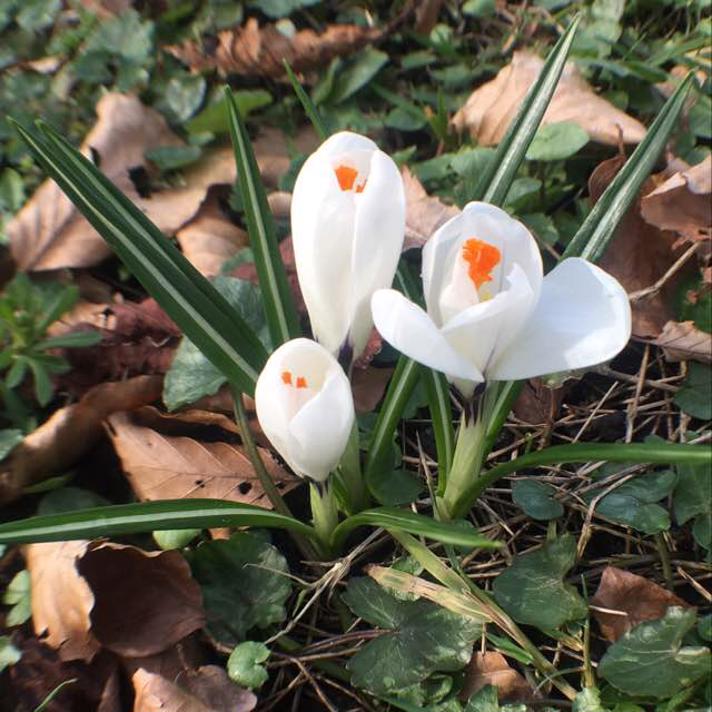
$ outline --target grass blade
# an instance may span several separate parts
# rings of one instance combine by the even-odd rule
[[[540,74],[525,98],[519,110],[497,148],[495,154],[480,178],[473,199],[480,199],[495,205],[501,205],[504,201],[517,171],[539,126],[556,88],[570,50],[580,18],[575,18],[559,39],[547,58]]]
[[[307,116],[310,120],[320,140],[322,141],[329,137],[329,132],[324,121],[315,105],[300,83],[293,71],[287,59],[283,59],[283,64],[293,89],[304,109]]]
[[[226,86],[225,91],[229,115],[230,131],[236,160],[239,188],[245,212],[250,242],[253,252],[268,325],[274,347],[300,335],[299,321],[281,256],[271,213],[254,154],[245,126],[230,88]]]
[[[460,516],[469,509],[483,491],[501,478],[525,468],[555,464],[598,461],[626,463],[706,465],[712,465],[712,451],[708,446],[673,443],[636,443],[632,444],[610,443],[576,443],[546,448],[500,464],[483,473],[471,486],[463,496],[459,510],[454,516]]]
[[[181,500],[162,500],[135,504],[115,505],[74,511],[60,514],[41,516],[0,524],[0,543],[4,544],[61,541],[151,532],[157,530],[247,526],[287,529],[310,537],[314,537],[314,530],[309,526],[293,518],[251,505],[214,499],[185,499]]]
[[[39,133],[15,124],[20,135],[38,161],[118,255],[129,269],[183,331],[231,382],[245,392],[253,394],[256,378],[267,354],[254,333],[229,304],[144,214],[124,195],[88,160],[49,127],[41,124]]]
[[[583,223],[565,250],[563,257],[580,256],[594,262],[600,259],[618,224],[637,195],[668,140],[683,107],[694,78],[691,72],[680,84],[667,101],[649,128],[644,139],[639,144],[623,167],[608,186]]]
[[[487,548],[499,548],[501,544],[483,536],[473,529],[464,528],[458,523],[437,521],[428,516],[419,515],[409,510],[386,507],[382,507],[363,511],[350,517],[339,524],[333,532],[333,541],[335,548],[339,549],[352,531],[361,526],[370,526],[412,533],[429,539],[456,546]]]

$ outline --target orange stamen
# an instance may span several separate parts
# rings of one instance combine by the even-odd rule
[[[358,177],[358,171],[350,166],[342,165],[338,165],[334,170],[336,176],[340,187],[342,191],[354,190],[356,193],[360,193],[365,189],[366,181],[358,185],[355,185],[356,178]]]
[[[298,376],[296,380],[296,388],[298,389],[303,388],[307,388],[307,383],[306,378],[302,376]]]
[[[287,370],[288,371],[283,371],[281,375],[282,381],[285,385],[291,385],[292,383],[292,376],[291,372]]]
[[[501,260],[501,253],[499,249],[488,243],[475,238],[466,240],[462,248],[462,257],[469,264],[468,275],[478,290],[483,284],[492,280],[491,272],[498,265]]]

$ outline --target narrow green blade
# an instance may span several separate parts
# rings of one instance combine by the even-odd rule
[[[81,510],[60,514],[41,516],[0,524],[0,544],[10,544],[61,541],[151,532],[159,530],[244,526],[252,526],[287,529],[310,537],[314,537],[314,530],[296,519],[251,505],[210,499],[185,499],[181,500],[161,500],[136,504],[116,505]]]
[[[301,103],[317,134],[322,141],[329,137],[329,132],[324,121],[315,105],[300,83],[293,71],[288,61],[285,58],[283,61],[287,75],[294,91]]]
[[[257,376],[267,356],[264,348],[250,328],[231,308],[229,304],[145,215],[102,174],[95,166],[49,127],[40,124],[40,133],[15,124],[20,135],[35,157],[122,260],[129,269],[183,331],[227,377],[242,390],[252,394]]]
[[[437,521],[431,517],[417,514],[411,511],[387,507],[382,507],[361,512],[350,517],[338,525],[334,531],[333,538],[335,548],[340,549],[349,533],[361,526],[370,526],[407,532],[425,537],[429,539],[456,546],[487,548],[497,548],[501,546],[500,542],[491,540],[479,534],[476,530],[462,527],[459,523]]]
[[[517,171],[540,124],[556,88],[570,50],[580,19],[576,17],[559,39],[549,54],[539,76],[527,94],[519,110],[497,148],[495,154],[480,178],[473,199],[478,199],[497,205],[502,205]]]
[[[299,320],[280,253],[273,221],[253,150],[245,126],[230,88],[226,86],[225,91],[229,113],[230,131],[237,165],[238,185],[244,206],[251,246],[253,251],[265,312],[272,341],[275,347],[300,335]]]
[[[594,262],[600,259],[618,224],[635,198],[666,144],[683,108],[694,77],[692,71],[680,84],[667,101],[649,128],[644,139],[639,144],[623,167],[608,186],[583,223],[565,250],[563,257],[580,256]]]

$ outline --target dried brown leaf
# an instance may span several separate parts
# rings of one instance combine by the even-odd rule
[[[531,699],[534,695],[532,688],[518,672],[510,667],[505,657],[497,651],[487,651],[483,652],[476,652],[473,656],[468,667],[463,688],[463,698],[467,699],[487,685],[492,685],[496,687],[499,701],[515,701]]]
[[[354,368],[352,374],[352,390],[355,408],[357,413],[367,413],[373,411],[381,400],[388,384],[394,369],[390,368],[378,368],[370,367],[364,368]]]
[[[641,203],[641,215],[647,222],[662,230],[673,230],[683,235],[686,241],[698,241],[711,238],[712,232],[712,156],[708,156],[702,162],[686,170],[676,173],[654,190],[643,197]]]
[[[95,443],[102,433],[102,421],[113,412],[130,410],[157,400],[161,396],[162,378],[157,376],[139,376],[125,381],[101,384],[93,388],[78,402],[58,410],[44,423],[23,440],[0,466],[0,501],[9,501],[20,495],[23,487],[69,468]]]
[[[349,54],[380,38],[382,34],[381,30],[355,25],[331,25],[320,34],[310,29],[300,30],[290,37],[271,24],[260,28],[256,18],[250,18],[243,27],[225,30],[218,34],[217,40],[198,42],[188,40],[179,45],[167,47],[168,51],[196,72],[217,69],[222,77],[230,74],[277,79],[285,76],[283,60],[287,60],[296,72],[306,72],[323,68],[335,57]]]
[[[537,425],[547,424],[552,425],[556,418],[566,392],[566,386],[555,388],[548,387],[540,378],[527,380],[513,406],[513,411],[516,417],[526,423]]]
[[[404,250],[422,246],[442,224],[459,212],[456,207],[442,203],[438,197],[428,195],[426,191],[418,179],[406,166],[401,170],[406,200],[406,224]]]
[[[712,335],[697,328],[692,320],[682,322],[668,321],[659,336],[650,342],[662,348],[667,361],[695,360],[705,363],[712,363]]]
[[[494,79],[477,88],[453,118],[452,123],[459,132],[469,131],[472,137],[477,139],[479,145],[486,146],[499,144],[528,90],[536,80],[543,66],[543,60],[529,51],[514,52],[512,62],[501,70]],[[566,121],[579,124],[594,141],[613,146],[618,145],[620,131],[626,143],[639,143],[645,135],[646,129],[640,122],[626,114],[595,93],[573,64],[569,62],[565,66],[561,79],[543,119],[544,124]]]
[[[690,607],[688,604],[666,589],[643,577],[608,565],[604,570],[597,590],[591,600],[593,615],[596,619],[603,635],[609,642],[614,642],[639,623],[664,617],[669,606],[677,606]]]
[[[202,441],[187,434],[197,432],[178,419],[168,416],[161,416],[154,408],[148,407],[132,413],[118,413],[108,419],[108,431],[133,490],[141,500],[185,498],[214,498],[253,504],[268,508],[270,505],[250,462],[231,434],[226,432],[223,440]],[[278,488],[284,493],[298,484],[297,480],[277,464],[266,450],[260,448],[260,453]]]

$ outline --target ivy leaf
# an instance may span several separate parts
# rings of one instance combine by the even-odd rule
[[[389,695],[422,681],[435,671],[456,671],[465,666],[471,657],[473,642],[481,635],[481,624],[472,619],[456,615],[425,600],[399,601],[370,579],[357,578],[350,581],[343,598],[353,613],[375,626],[385,629],[383,635],[367,643],[348,663],[353,684],[377,695]]]
[[[247,632],[254,628],[265,628],[286,618],[285,602],[291,591],[286,560],[273,545],[253,534],[237,533],[228,540],[218,540],[205,543],[193,551],[186,552],[194,577],[201,585],[210,633],[221,642],[232,646],[245,639]]]
[[[712,391],[712,367],[706,364],[698,363],[690,363],[687,376],[674,398],[674,402],[687,414],[706,421],[712,419],[712,399],[709,398]]]
[[[682,525],[694,518],[692,532],[698,544],[708,550],[712,549],[712,475],[708,466],[685,466],[679,465],[677,469],[678,481],[673,494],[673,509],[677,523]]]
[[[6,618],[6,625],[10,627],[20,625],[26,622],[32,616],[31,607],[30,575],[28,570],[24,569],[16,574],[10,582],[2,598],[2,602],[6,605],[12,606]]]
[[[464,712],[499,712],[500,708],[498,700],[498,691],[495,685],[487,684],[469,699]]]
[[[710,649],[703,647],[683,646],[683,638],[696,624],[695,611],[678,607],[671,607],[662,619],[638,625],[622,637],[607,650],[598,666],[598,675],[626,694],[668,698],[706,674],[710,668]]]
[[[576,542],[573,536],[567,534],[547,543],[538,550],[516,556],[511,566],[495,579],[493,589],[496,601],[520,623],[533,625],[545,631],[558,628],[567,621],[583,618],[587,613],[587,606],[574,587],[563,582],[563,577],[575,563],[576,553]]]
[[[527,480],[516,480],[512,487],[512,499],[528,516],[536,520],[545,521],[557,518],[563,515],[564,509],[561,503],[553,499],[555,492],[554,488],[544,483],[529,479]]]
[[[224,374],[208,360],[190,340],[184,337],[177,350],[170,368],[165,376],[163,396],[166,407],[171,411],[194,402],[207,395],[213,395],[226,381]],[[214,286],[249,325],[269,350],[271,346],[259,288],[249,281],[225,276],[218,276],[213,281]]]
[[[262,686],[269,676],[266,669],[262,664],[270,657],[270,650],[264,643],[252,641],[246,641],[236,646],[229,657],[227,663],[227,672],[231,680],[237,684],[250,689],[256,689]]]

